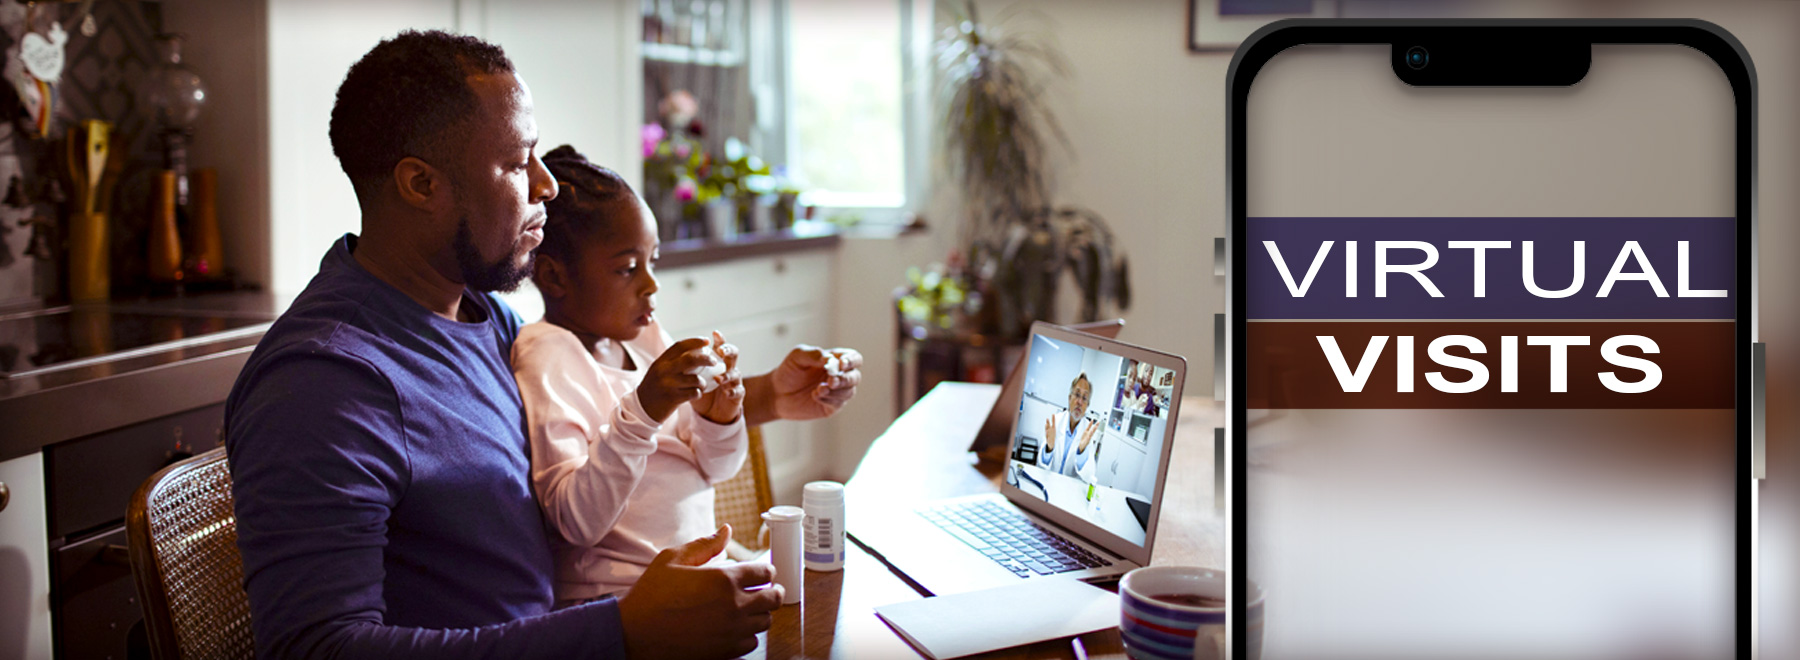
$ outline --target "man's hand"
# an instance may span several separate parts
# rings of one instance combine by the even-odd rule
[[[767,374],[746,380],[745,412],[747,425],[756,425],[777,420],[807,420],[824,418],[833,414],[852,398],[861,379],[860,367],[863,359],[859,352],[846,348],[822,349],[814,346],[802,345],[794,348],[774,370]]]
[[[1098,426],[1097,424],[1091,422],[1086,425],[1086,429],[1083,432],[1077,448],[1077,453],[1082,453],[1086,452],[1092,438]]]
[[[757,648],[757,634],[770,628],[771,612],[781,605],[782,588],[772,584],[773,568],[767,564],[737,564],[715,568],[699,567],[725,549],[730,526],[723,526],[713,535],[661,552],[618,605],[626,639],[627,655],[633,660],[664,658],[729,658],[744,655]],[[753,592],[744,589],[767,584],[766,588]]]
[[[1054,451],[1056,431],[1051,417],[1046,417],[1045,422],[1045,430],[1043,447],[1041,453],[1046,454]]]

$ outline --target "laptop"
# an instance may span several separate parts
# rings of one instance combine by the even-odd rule
[[[878,521],[853,520],[855,537],[916,584],[935,595],[968,592],[1047,578],[1106,580],[1150,562],[1186,369],[1185,358],[1041,322],[1033,325],[1024,358],[1022,395],[1012,409],[1005,473],[1000,492],[931,502],[908,509],[888,512]]]

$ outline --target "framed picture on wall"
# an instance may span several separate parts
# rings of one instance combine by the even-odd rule
[[[1336,18],[1338,10],[1338,0],[1189,0],[1189,17],[1188,48],[1194,52],[1234,51],[1243,39],[1272,21],[1289,18]]]

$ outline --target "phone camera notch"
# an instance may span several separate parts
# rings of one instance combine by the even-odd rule
[[[1411,69],[1418,70],[1424,69],[1430,63],[1430,54],[1423,46],[1413,46],[1406,51],[1405,56],[1405,62]]]

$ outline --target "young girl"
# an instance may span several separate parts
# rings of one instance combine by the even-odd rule
[[[547,207],[548,217],[532,278],[545,300],[545,320],[523,327],[513,347],[513,368],[526,411],[533,485],[553,534],[557,599],[565,604],[619,592],[632,585],[659,551],[714,532],[713,484],[732,477],[744,463],[748,445],[742,410],[745,389],[736,368],[737,350],[717,335],[673,342],[654,317],[657,282],[650,269],[659,249],[653,216],[618,174],[589,162],[566,145],[542,157],[562,189]]]

